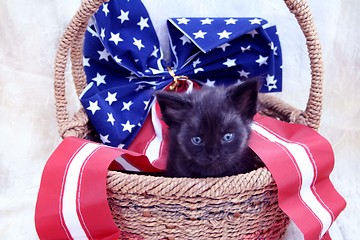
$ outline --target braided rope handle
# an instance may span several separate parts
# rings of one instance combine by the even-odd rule
[[[320,44],[312,14],[306,1],[304,0],[285,0],[285,2],[290,11],[296,18],[302,30],[306,40],[308,55],[310,59],[311,75],[311,82],[310,93],[308,99],[307,105],[304,113],[307,125],[315,129],[319,128],[322,110],[323,88],[323,67],[321,46]]]
[[[70,119],[69,113],[67,108],[66,89],[66,81],[65,74],[68,58],[69,51],[71,50],[70,55],[72,66],[72,75],[77,95],[79,96],[86,85],[86,77],[83,69],[82,56],[82,44],[83,38],[88,22],[91,17],[106,0],[87,0],[82,2],[81,6],[72,19],[61,38],[55,61],[54,88],[56,107],[56,114],[59,130],[61,137],[74,136],[82,138],[86,137],[90,132],[91,130],[88,125],[88,118],[84,109],[82,108]]]
[[[90,18],[106,0],[86,0],[82,2],[80,9],[76,13],[62,36],[56,57],[55,66],[54,86],[56,105],[56,115],[60,134],[62,137],[73,136],[84,138],[91,132],[88,122],[88,118],[84,109],[82,108],[70,119],[69,113],[67,107],[66,90],[65,86],[66,82],[65,75],[69,52],[72,66],[72,75],[77,95],[79,96],[86,85],[86,77],[83,68],[83,64],[82,45],[85,31]],[[261,94],[259,100],[264,107],[281,118],[290,122],[294,122],[303,124],[318,130],[320,123],[322,104],[322,92],[323,70],[321,49],[311,12],[306,1],[307,0],[283,0],[291,12],[295,17],[306,39],[308,54],[310,59],[311,75],[311,83],[310,92],[305,111],[297,109],[277,98],[268,94]]]

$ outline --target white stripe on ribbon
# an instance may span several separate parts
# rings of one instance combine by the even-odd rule
[[[99,146],[98,144],[88,143],[84,145],[68,164],[67,169],[66,175],[64,176],[62,200],[62,211],[61,213],[64,219],[65,224],[69,232],[73,239],[88,239],[88,238],[81,224],[82,220],[79,217],[77,213],[77,196],[79,179],[81,172],[82,167],[84,163],[88,158]]]
[[[157,115],[156,110],[156,103],[154,103],[151,109],[151,114],[152,124],[154,128],[155,136],[148,145],[146,149],[145,154],[148,158],[151,163],[152,163],[159,158],[160,154],[161,146],[163,140],[162,133],[162,128],[161,123]]]
[[[321,237],[325,234],[330,227],[332,222],[332,218],[331,215],[323,205],[319,201],[315,195],[316,191],[312,186],[313,181],[316,177],[317,170],[313,163],[315,159],[311,159],[305,148],[301,143],[292,142],[288,142],[282,139],[270,131],[261,126],[257,123],[252,124],[252,129],[270,141],[275,142],[286,148],[293,157],[295,161],[294,164],[296,164],[300,172],[301,183],[299,195],[300,199],[313,214],[316,219],[320,222],[322,228]]]
[[[149,143],[147,147],[145,147],[145,154],[148,158],[151,163],[155,163],[153,162],[160,158],[161,154],[161,150],[163,141],[163,134],[161,122],[157,114],[156,109],[156,103],[157,105],[156,101],[152,106],[151,110],[151,114],[152,124],[154,128],[155,135],[154,137]],[[186,92],[187,93],[189,93],[193,91],[193,82],[189,80],[186,81],[186,82],[188,86]]]
[[[124,169],[129,171],[140,172],[140,170],[134,166],[132,165],[123,158],[123,157],[120,156],[115,159]]]
[[[192,92],[194,87],[193,88],[194,85],[192,81],[188,80],[186,82],[188,86],[187,90],[186,91],[187,94]]]

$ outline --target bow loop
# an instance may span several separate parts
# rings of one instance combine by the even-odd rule
[[[127,69],[140,77],[151,74],[149,68],[157,68],[163,65],[159,41],[148,13],[140,0],[135,0],[131,1],[113,1],[103,4],[102,8],[94,16],[94,23],[93,27],[97,33],[94,37],[99,39],[104,50],[96,52],[100,55],[98,60],[104,60],[108,62],[108,58],[112,58],[118,65]]]
[[[95,15],[85,34],[84,47],[84,69],[87,77],[88,85],[83,92],[80,99],[94,127],[105,144],[128,147],[144,123],[154,99],[153,95],[155,91],[163,89],[172,84],[174,80],[173,76],[186,76],[201,85],[206,84],[211,86],[220,85],[229,85],[254,77],[260,77],[264,79],[261,91],[266,92],[281,91],[282,81],[282,65],[280,44],[275,27],[263,28],[267,21],[259,18],[173,18],[166,21],[169,33],[171,60],[165,59],[157,36],[149,15],[145,7],[140,0],[112,0],[102,5]],[[168,71],[168,67],[172,69],[173,73]]]
[[[172,33],[172,28],[178,29],[182,35],[180,38],[171,38],[172,42],[183,46],[187,44],[192,43],[204,53],[206,53],[246,34],[256,34],[255,31],[268,22],[266,20],[259,18],[172,18],[168,20],[168,28]]]

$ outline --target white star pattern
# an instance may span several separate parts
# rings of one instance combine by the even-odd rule
[[[231,32],[227,32],[225,29],[224,31],[220,33],[216,33],[219,35],[219,39],[223,39],[224,38],[229,39],[229,36],[233,33]]]
[[[125,124],[121,124],[123,127],[123,131],[127,131],[131,133],[133,128],[136,126],[131,124],[130,123],[129,119]]]
[[[121,11],[121,12],[120,16],[116,17],[121,20],[121,23],[125,23],[124,22],[129,20],[128,14],[129,16],[129,11],[125,12],[122,10]]]
[[[255,19],[249,20],[252,25],[255,24],[261,24],[261,22],[262,20],[257,18],[253,18]]]
[[[227,22],[226,23],[226,25],[233,24],[237,24],[235,23],[239,20],[231,18],[223,21]]]
[[[144,48],[146,47],[142,44],[142,40],[140,38],[139,40],[135,38],[132,39],[134,40],[133,44],[138,47],[139,51],[140,50],[143,48]]]
[[[255,30],[253,30],[248,33],[249,34],[253,37],[252,38],[256,37],[254,36],[258,34],[259,33]]]
[[[136,79],[138,78],[134,75],[131,75],[125,78],[129,79],[129,83],[130,82],[135,79]]]
[[[144,110],[146,110],[148,108],[150,101],[151,100],[147,101],[143,101],[144,105],[145,105]]]
[[[216,48],[220,48],[225,52],[227,47],[231,46],[231,44],[227,43],[225,43],[221,45]]]
[[[122,107],[121,111],[125,111],[126,110],[130,111],[130,106],[133,105],[133,102],[131,101],[127,102],[123,102],[123,109]]]
[[[245,48],[246,47],[241,47],[242,54],[243,53],[246,51],[251,51],[251,46],[250,45],[248,46]]]
[[[86,67],[90,67],[90,63],[89,62],[90,58],[87,58],[83,57],[83,66]]]
[[[101,28],[101,31],[100,36],[103,41],[105,37],[105,28]]]
[[[109,12],[108,7],[108,3],[104,3],[103,6],[102,10],[105,14],[106,17]]]
[[[239,76],[242,77],[248,78],[248,77],[250,73],[251,72],[246,72],[243,70],[237,72],[241,75]]]
[[[140,28],[141,32],[144,28],[149,28],[149,26],[147,22],[148,22],[149,18],[145,18],[141,17],[140,21],[136,24],[140,26]]]
[[[100,138],[101,140],[104,144],[109,143],[111,143],[108,138],[109,138],[109,135],[105,135],[105,136],[100,134]]]
[[[268,58],[269,57],[264,57],[261,55],[259,55],[259,59],[255,61],[260,65],[258,66],[267,65],[269,64],[267,62]]]
[[[140,85],[142,84],[138,85],[138,87],[134,90],[137,92],[145,88],[145,85]]]
[[[118,58],[117,54],[116,57],[115,55],[113,59],[119,64],[121,64],[122,60],[123,59]]]
[[[179,25],[182,24],[183,24],[187,25],[190,20],[191,19],[184,18],[180,18],[178,19],[177,20]]]
[[[154,47],[154,48],[154,49],[152,53],[151,52],[151,56],[155,57],[156,59],[158,56],[159,50],[160,49],[155,46]]]
[[[109,122],[113,125],[111,126],[114,126],[115,120],[112,113],[107,113],[108,117],[107,122]]]
[[[203,22],[202,23],[202,25],[210,24],[215,20],[207,18],[199,21]]]
[[[215,81],[210,81],[212,80],[207,79],[205,85],[209,86],[210,87],[215,87]]]
[[[235,64],[236,59],[231,59],[227,58],[227,61],[222,64],[225,65],[229,68],[235,66],[236,66],[236,62]]]
[[[267,86],[269,91],[271,91],[273,89],[277,89],[276,82],[277,84],[277,79],[276,81],[275,76],[273,76],[267,75],[266,82],[267,82],[266,85]]]
[[[203,72],[204,70],[204,68],[200,68],[202,67],[194,69],[194,73],[196,74],[200,72]]]
[[[206,32],[202,32],[204,31],[200,30],[197,32],[193,33],[195,37],[195,39],[200,38],[204,39],[204,36],[208,33]]]
[[[185,35],[184,35],[180,38],[182,41],[182,45],[185,45],[187,43],[191,43],[191,40]]]
[[[97,77],[92,78],[93,81],[95,81],[97,86],[99,86],[101,84],[106,84],[105,79],[106,75],[100,75],[98,72],[96,76]]]
[[[124,40],[121,38],[120,37],[120,33],[117,33],[115,34],[111,32],[110,35],[111,33],[111,38],[108,40],[114,42],[116,46],[120,42]]]
[[[99,60],[105,59],[104,60],[108,61],[108,56],[109,58],[110,54],[106,49],[105,47],[102,51],[96,51],[98,52],[100,56],[99,55]]]
[[[117,92],[113,93],[108,92],[107,98],[104,100],[106,101],[110,104],[108,105],[112,105],[112,103],[117,101],[116,95],[117,97]]]
[[[191,75],[202,85],[211,87],[245,81],[250,78],[263,75],[262,92],[277,92],[281,90],[281,70],[279,66],[281,62],[281,51],[276,31],[272,26],[262,27],[266,20],[259,18],[211,17],[171,18],[166,24],[168,28],[168,35],[170,44],[163,46],[156,33],[152,20],[141,1],[126,0],[123,5],[110,1],[104,4],[94,18],[89,22],[85,36],[82,61],[88,84],[87,88],[82,93],[80,100],[91,122],[98,132],[100,140],[108,145],[128,148],[149,115],[155,101],[153,93],[160,90],[172,80],[168,73],[166,67],[171,66],[178,75]],[[170,51],[162,52],[163,47]]]
[[[277,48],[277,45],[276,47],[272,41],[270,44],[269,42],[269,45],[275,56],[279,55],[277,53],[278,46]]]
[[[199,58],[193,62],[193,68],[196,68],[197,65],[201,63],[200,58]]]
[[[93,101],[89,101],[89,107],[87,109],[91,111],[93,116],[96,112],[97,111],[102,109],[98,106],[98,101],[92,102]]]

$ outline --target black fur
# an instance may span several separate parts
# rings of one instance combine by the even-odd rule
[[[169,127],[169,153],[166,172],[166,176],[177,177],[215,177],[228,176],[236,174],[249,172],[263,165],[252,151],[247,145],[251,130],[250,126],[252,122],[252,118],[256,114],[257,104],[258,83],[254,80],[228,87],[204,87],[198,91],[194,91],[190,94],[170,92],[157,92],[156,97],[161,109],[163,119]]]

